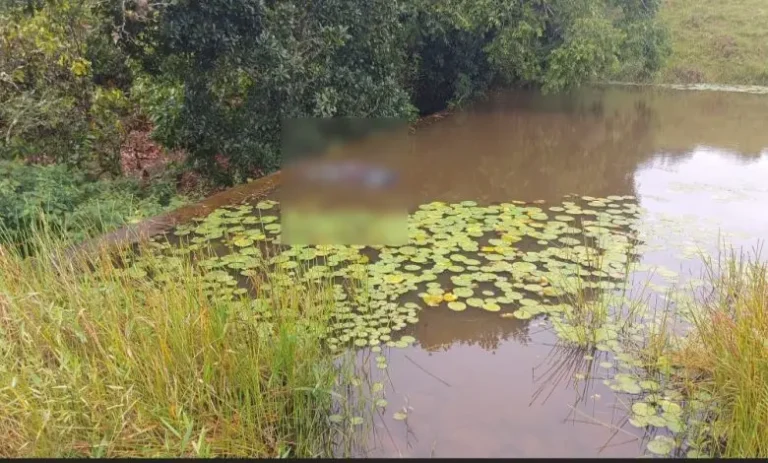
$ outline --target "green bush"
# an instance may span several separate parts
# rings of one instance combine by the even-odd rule
[[[619,73],[651,74],[660,65],[662,36],[654,22],[659,0],[542,0],[531,2],[504,0],[368,0],[330,0],[325,2],[240,0],[173,0],[156,5],[133,1],[113,11],[112,16],[119,22],[124,50],[136,60],[148,77],[136,87],[136,95],[143,95],[144,107],[156,123],[156,137],[168,146],[186,148],[194,164],[226,183],[238,182],[256,172],[276,170],[281,164],[280,133],[282,120],[300,117],[386,117],[409,118],[459,104],[484,92],[494,84],[538,86],[547,91],[557,91]],[[221,169],[220,157],[227,158],[227,168]],[[633,37],[640,31],[646,33],[643,38]],[[151,96],[155,91],[170,98]]]
[[[0,161],[0,242],[18,243],[43,224],[55,233],[77,241],[95,236],[141,218],[151,216],[183,204],[185,199],[175,195],[173,187],[166,182],[155,182],[146,188],[141,188],[137,181],[125,179],[117,181],[92,181],[83,173],[62,165],[51,165],[47,166],[29,165],[14,161]]]
[[[408,117],[414,113],[408,94],[400,83],[400,72],[406,61],[399,18],[401,13],[400,3],[388,0],[311,2],[295,1],[265,2],[253,0],[220,0],[204,2],[177,0],[158,10],[144,30],[126,40],[147,72],[166,83],[167,91],[183,86],[183,100],[178,114],[169,105],[151,105],[148,112],[158,121],[157,131],[165,145],[187,149],[195,165],[229,183],[240,181],[260,171],[269,171],[280,167],[281,121],[289,118],[345,116],[356,117]],[[228,158],[229,169],[223,172],[215,161],[218,154]],[[143,44],[139,54],[135,52],[137,43]],[[130,17],[142,17],[138,12]]]
[[[282,160],[281,131],[285,119],[312,117],[392,118],[409,119],[468,101],[495,85],[534,86],[547,91],[561,91],[590,80],[612,77],[646,78],[658,69],[665,56],[665,34],[656,21],[660,0],[327,0],[319,3],[302,0],[168,0],[164,2],[75,0],[13,0],[0,9],[0,159],[47,159],[99,173],[119,174],[119,156],[128,121],[142,112],[153,122],[155,139],[170,148],[185,148],[192,165],[221,182],[230,184],[280,168]]]
[[[96,173],[119,174],[119,148],[124,132],[123,121],[134,109],[119,86],[110,85],[119,80],[126,87],[125,69],[119,64],[121,51],[106,35],[107,18],[97,13],[95,1],[52,0],[45,2],[15,2],[0,10],[0,136],[0,159],[42,159],[87,169]],[[98,86],[97,79],[111,86]]]

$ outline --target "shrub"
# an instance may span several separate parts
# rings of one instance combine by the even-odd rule
[[[256,172],[276,170],[281,164],[280,132],[282,120],[300,117],[412,118],[416,112],[427,113],[469,100],[496,83],[539,86],[548,91],[557,91],[617,72],[620,62],[630,62],[645,73],[659,67],[656,35],[640,43],[629,34],[652,30],[659,1],[577,0],[544,0],[533,2],[502,0],[400,0],[336,0],[323,2],[287,1],[175,0],[157,5],[144,2],[127,2],[126,7],[114,9],[112,15],[119,24],[124,48],[150,77],[135,92],[147,96],[149,87],[174,97],[168,105],[149,95],[147,108],[157,123],[156,135],[168,146],[187,149],[195,166],[217,174],[224,183],[237,182]],[[222,172],[216,159],[226,157],[231,170]],[[146,83],[156,78],[160,84]]]
[[[98,15],[93,1],[77,2],[66,0],[54,0],[46,2],[17,2],[0,11],[0,147],[0,159],[22,159],[45,160],[85,168],[97,173],[119,174],[119,147],[124,130],[122,120],[133,110],[120,87],[98,87],[95,81],[114,82],[116,73],[122,72],[118,64],[120,49],[104,37],[104,18]]]
[[[63,165],[52,165],[46,166],[28,165],[15,161],[0,161],[0,231],[0,242],[19,243],[33,231],[40,229],[43,215],[50,231],[77,241],[97,235],[143,217],[148,217],[179,206],[185,199],[174,195],[166,182],[157,182],[148,188],[141,188],[136,181],[127,179],[116,181],[91,181],[86,174]]]

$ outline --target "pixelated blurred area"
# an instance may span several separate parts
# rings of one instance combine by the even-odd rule
[[[406,154],[409,149],[408,127],[405,121],[398,119],[368,119],[346,118],[312,119],[283,120],[283,180],[278,196],[282,211],[282,243],[293,245],[403,245],[407,243],[407,203],[402,182],[403,176],[393,160]]]

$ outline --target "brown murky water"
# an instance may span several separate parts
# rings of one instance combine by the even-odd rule
[[[437,200],[452,202],[473,200],[479,203],[541,200],[559,202],[566,193],[593,196],[634,195],[645,210],[642,264],[661,265],[685,275],[702,271],[693,254],[699,249],[714,250],[720,238],[736,246],[752,246],[768,235],[768,96],[744,93],[667,90],[636,87],[608,87],[583,90],[569,95],[543,96],[530,92],[504,92],[416,131],[403,149],[387,150],[380,138],[356,145],[358,150],[372,157],[385,150],[388,154],[384,163],[400,172],[399,196],[410,207]],[[411,348],[387,350],[388,368],[377,373],[385,376],[387,406],[377,419],[362,455],[399,457],[635,457],[643,454],[643,433],[626,423],[626,403],[598,380],[578,387],[570,380],[574,373],[599,372],[600,352],[591,363],[584,360],[584,353],[555,350],[556,337],[539,321],[507,319],[479,310],[456,312],[426,307],[409,333],[419,341]],[[409,413],[406,421],[393,420],[393,413],[405,406]],[[213,205],[223,205],[223,195]]]
[[[642,264],[661,265],[681,273],[695,275],[702,270],[693,253],[698,249],[715,250],[719,239],[736,246],[753,246],[768,234],[768,183],[768,97],[761,95],[613,87],[587,90],[572,95],[547,97],[525,92],[503,93],[415,133],[409,152],[388,161],[402,173],[410,206],[435,200],[458,201],[560,200],[567,193],[595,196],[635,195],[645,211],[647,230]],[[419,342],[408,349],[389,349],[385,383],[388,407],[377,419],[364,455],[418,457],[635,457],[643,454],[643,433],[627,423],[622,399],[597,380],[577,389],[569,378],[575,373],[597,368],[599,353],[592,365],[583,360],[584,352],[571,353],[554,350],[555,336],[541,326],[480,311],[453,312],[425,307],[411,333]],[[407,421],[394,421],[392,413],[404,407],[409,411]]]

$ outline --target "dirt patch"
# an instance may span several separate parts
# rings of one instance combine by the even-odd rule
[[[152,127],[148,124],[142,124],[130,131],[126,136],[120,150],[120,164],[123,175],[131,177],[146,178],[158,173],[172,163],[183,163],[186,159],[186,154],[181,150],[168,151],[151,139]]]
[[[153,128],[150,123],[140,123],[134,125],[126,136],[120,149],[120,165],[123,176],[140,179],[143,185],[147,185],[160,178],[168,179],[168,175],[175,175],[176,189],[179,194],[190,196],[206,196],[214,193],[219,190],[206,182],[198,172],[183,167],[187,161],[187,154],[183,149],[169,150],[150,138]]]
[[[724,58],[730,58],[739,53],[738,46],[735,39],[730,36],[726,35],[724,36],[719,36],[714,39],[713,44],[714,49]]]
[[[678,82],[689,84],[697,84],[705,82],[705,77],[701,71],[694,69],[678,67],[672,68],[672,72]]]

